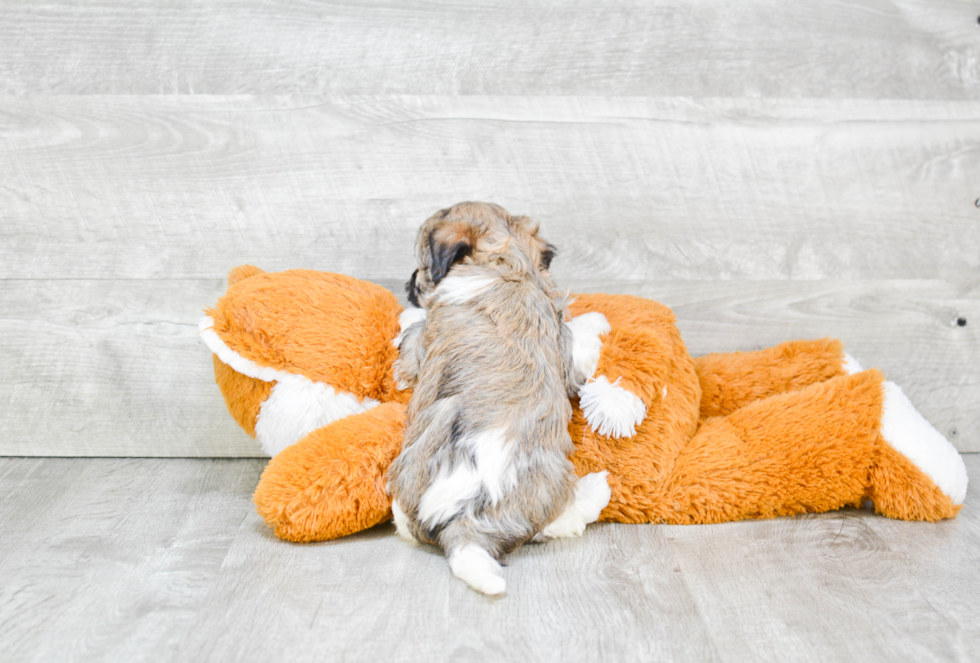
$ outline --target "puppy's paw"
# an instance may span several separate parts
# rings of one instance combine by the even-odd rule
[[[607,506],[611,498],[611,490],[608,484],[608,472],[603,471],[596,473],[591,473],[582,477],[577,481],[573,500],[559,516],[534,537],[534,541],[542,541],[553,538],[572,537],[577,537],[583,534],[587,525],[598,520],[602,510]]]
[[[602,346],[601,336],[607,334],[611,329],[609,322],[603,314],[596,312],[589,312],[571,319],[567,324],[572,333],[573,341],[572,357],[576,370],[580,372],[583,379],[588,379],[594,374],[598,363]]]
[[[635,435],[637,425],[641,424],[646,415],[646,406],[639,397],[619,385],[619,380],[611,384],[605,376],[600,376],[582,386],[579,392],[581,406],[586,419],[593,430],[601,435],[614,438],[631,437]]]
[[[402,539],[415,544],[416,540],[410,531],[408,518],[399,505],[397,500],[393,500],[391,506],[393,515],[393,519],[397,533]]]
[[[400,332],[392,342],[396,348],[400,348],[403,339],[407,330],[414,325],[425,321],[427,314],[427,310],[420,308],[406,308],[399,316]]]
[[[468,544],[450,554],[449,559],[449,565],[453,574],[468,584],[472,589],[487,595],[500,595],[506,590],[506,583],[501,573],[501,566],[487,551],[474,544]]]
[[[576,487],[575,505],[578,512],[587,525],[597,521],[603,509],[607,507],[611,498],[611,489],[608,483],[608,470],[585,475],[578,480]]]

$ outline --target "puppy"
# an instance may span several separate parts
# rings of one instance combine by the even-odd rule
[[[567,297],[560,294],[547,271],[556,249],[539,237],[536,225],[524,217],[513,217],[497,205],[464,202],[433,215],[420,229],[416,249],[418,268],[407,285],[409,299],[428,315],[409,311],[403,320],[398,368],[399,384],[416,388],[408,407],[406,443],[388,473],[395,523],[400,536],[442,547],[453,573],[479,592],[498,595],[506,589],[499,562],[505,554],[533,538],[581,535],[587,523],[594,522],[611,497],[605,472],[588,475],[577,481],[568,457],[574,446],[567,430],[572,410],[569,401],[595,369],[602,334],[610,328],[601,314],[588,314],[566,323]]]

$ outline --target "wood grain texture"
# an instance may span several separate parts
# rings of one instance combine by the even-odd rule
[[[410,94],[730,96],[734,97],[980,99],[980,72],[975,3],[952,0],[854,0],[831,3],[779,3],[762,0],[678,2],[552,0],[529,4],[519,0],[371,2],[184,0],[179,2],[125,1],[27,3],[7,0],[0,5],[0,93],[117,94]]]
[[[0,537],[0,659],[7,661],[111,661],[160,660],[158,652],[184,640],[199,618],[201,606],[251,504],[250,497],[263,463],[253,461],[206,461],[127,459],[4,459],[0,461],[0,523],[5,536]]]
[[[211,356],[198,337],[197,322],[204,306],[213,304],[225,290],[223,280],[195,281],[39,281],[4,281],[0,298],[0,401],[7,405],[0,410],[0,455],[77,456],[260,456],[259,446],[232,421],[214,381]]]
[[[412,269],[411,247],[417,227],[436,209],[467,199],[492,200],[537,219],[561,253],[555,276],[631,279],[968,279],[980,271],[980,102],[504,97],[363,97],[84,97],[0,98],[0,224],[0,278],[220,278],[231,266],[250,261],[271,270],[306,266],[373,279],[403,279]]]
[[[213,304],[226,289],[221,280],[150,280],[102,280],[6,281],[0,292],[0,373],[0,401],[10,405],[0,410],[0,455],[75,456],[261,456],[259,446],[231,421],[214,380],[210,354],[198,338],[196,324],[203,307]],[[980,388],[975,369],[980,362],[980,293],[976,282],[954,285],[939,281],[692,282],[572,281],[567,284],[576,291],[622,292],[652,298],[673,307],[692,355],[754,349],[797,338],[839,337],[865,367],[879,367],[904,389],[918,409],[962,451],[980,451]],[[400,280],[382,283],[404,298]],[[963,328],[955,323],[960,317],[968,322]]]
[[[522,547],[507,559],[508,595],[494,600],[476,594],[450,575],[444,558],[432,548],[411,546],[396,537],[390,524],[332,542],[297,546],[275,539],[255,514],[248,498],[264,462],[259,460],[0,459],[0,628],[4,660],[37,661],[335,660],[606,661],[921,661],[976,660],[980,655],[980,573],[975,562],[980,541],[979,490],[973,487],[958,518],[936,524],[895,522],[862,510],[712,526],[640,526],[607,524],[590,527],[583,538]],[[965,455],[969,473],[980,473],[980,455]]]

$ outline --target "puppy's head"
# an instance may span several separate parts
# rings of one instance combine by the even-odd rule
[[[409,301],[415,306],[420,306],[421,298],[433,291],[455,265],[462,263],[481,264],[504,263],[516,271],[547,273],[557,249],[538,236],[538,226],[526,217],[514,217],[501,207],[490,203],[466,202],[441,210],[427,220],[419,231],[416,247],[417,268],[406,285]]]

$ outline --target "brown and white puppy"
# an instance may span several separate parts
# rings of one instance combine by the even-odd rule
[[[401,536],[442,547],[453,573],[479,592],[497,595],[506,589],[499,562],[503,555],[531,539],[579,535],[608,503],[610,494],[605,471],[577,480],[567,456],[574,447],[568,432],[570,401],[594,370],[602,333],[610,329],[602,314],[588,314],[566,323],[567,296],[560,294],[547,271],[555,249],[537,235],[537,226],[525,217],[513,217],[499,206],[481,203],[462,203],[437,213],[422,225],[416,247],[418,267],[407,287],[410,299],[428,314],[409,313],[400,338],[399,381],[415,388],[408,410],[408,426],[404,446],[388,473],[396,526]]]

